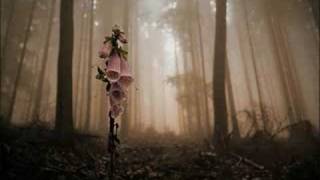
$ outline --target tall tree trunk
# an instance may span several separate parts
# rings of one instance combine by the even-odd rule
[[[231,78],[230,67],[228,61],[228,59],[226,59],[226,84],[228,99],[228,104],[230,115],[230,117],[232,125],[232,136],[236,142],[240,137],[240,133],[238,123],[236,116],[235,102],[234,101],[233,90]]]
[[[2,89],[3,83],[2,85],[3,77],[3,71],[5,68],[5,63],[6,53],[8,45],[9,33],[10,32],[13,19],[13,15],[15,10],[16,2],[16,0],[12,0],[9,12],[9,14],[6,26],[6,30],[5,32],[3,44],[2,44],[1,45],[0,71],[0,116],[3,112],[2,111]],[[2,14],[3,10],[2,3],[3,3],[2,1],[0,2],[1,6],[1,13],[0,15],[1,19],[1,23],[2,21]],[[7,120],[10,121],[10,120],[11,119]],[[2,42],[1,40],[1,44]]]
[[[51,0],[51,8],[48,23],[48,28],[45,41],[44,49],[44,53],[42,59],[41,67],[40,68],[40,72],[38,76],[38,80],[36,81],[37,85],[36,84],[37,91],[37,95],[35,98],[35,103],[32,114],[32,120],[38,120],[39,118],[40,105],[42,96],[43,89],[44,77],[46,71],[46,67],[48,59],[50,43],[50,40],[52,29],[53,20],[55,9],[56,0]]]
[[[5,56],[7,49],[9,43],[8,42],[9,39],[8,39],[10,31],[11,31],[11,27],[12,23],[15,10],[16,4],[16,0],[12,0],[9,12],[8,21],[7,19],[6,29],[4,37],[3,52],[3,57],[1,58],[5,58]],[[2,6],[2,1],[1,4]]]
[[[75,126],[77,128],[79,128],[80,123],[80,119],[78,115],[79,109],[79,104],[81,93],[80,84],[81,86],[81,67],[83,66],[83,62],[84,58],[82,58],[84,42],[84,37],[83,39],[84,33],[84,29],[85,21],[83,15],[84,17],[85,12],[84,8],[81,8],[81,20],[80,24],[79,41],[79,46],[77,54],[77,58],[78,62],[76,64],[76,68],[75,66],[76,72],[76,76],[75,78],[77,79],[75,83],[75,92],[76,94],[74,102],[75,101],[73,108],[75,120],[76,121]]]
[[[269,16],[268,20],[270,28],[273,47],[274,47],[274,53],[276,54],[275,58],[277,70],[279,74],[279,76],[283,97],[286,104],[289,110],[288,111],[290,117],[289,120],[291,123],[295,123],[294,122],[292,118],[296,118],[297,116],[296,110],[294,106],[294,102],[293,102],[291,89],[289,88],[290,86],[288,79],[288,77],[285,70],[284,71],[285,66],[283,60],[284,62],[285,55],[283,54],[283,50],[281,46],[282,42],[278,39],[277,32],[274,25],[274,19],[270,16]]]
[[[82,80],[78,82],[81,82],[81,84],[80,88],[81,92],[79,96],[80,98],[79,105],[80,103],[79,114],[79,121],[81,125],[81,129],[84,130],[86,130],[85,124],[86,122],[85,116],[86,110],[86,103],[87,105],[86,98],[86,89],[87,91],[86,85],[87,81],[86,77],[90,76],[88,74],[87,62],[88,63],[90,62],[85,60],[88,59],[89,59],[88,52],[89,47],[89,43],[88,39],[90,35],[91,34],[87,32],[90,30],[90,18],[86,18],[85,27],[84,39],[83,46],[82,59],[81,72],[81,76]]]
[[[257,87],[258,101],[258,109],[260,114],[261,112],[261,119],[257,119],[256,113],[257,112],[253,111],[253,116],[254,126],[259,129],[261,130],[263,125],[261,125],[261,122],[265,120],[265,114],[263,108],[263,101],[261,85],[258,77],[259,77],[258,69],[256,61],[256,57],[254,47],[254,43],[252,37],[251,29],[249,23],[248,13],[247,4],[247,0],[244,0],[243,6],[245,19],[246,31],[249,43],[250,51],[251,58],[254,72],[255,78],[254,76],[256,87]]]
[[[30,93],[28,95],[28,99],[25,101],[27,102],[26,107],[24,110],[26,111],[25,115],[23,116],[26,122],[27,121],[34,121],[31,116],[30,118],[31,110],[33,110],[33,106],[35,94],[35,80],[34,78],[29,81],[30,87]],[[33,60],[31,62],[31,69],[35,69],[38,70],[40,66],[39,56],[38,55],[34,55],[36,56],[32,58]],[[36,73],[35,72],[35,76],[37,76],[40,74]]]
[[[31,10],[29,16],[28,22],[26,27],[25,38],[24,38],[22,51],[20,55],[20,59],[17,70],[17,74],[15,78],[14,85],[14,87],[11,99],[9,106],[9,109],[7,117],[7,121],[10,121],[12,117],[17,93],[19,83],[21,78],[21,74],[24,60],[25,60],[25,56],[27,44],[30,37],[31,27],[33,18],[35,13],[35,9],[37,1],[38,0],[33,0]]]
[[[138,58],[138,48],[137,48],[139,44],[138,34],[137,27],[137,21],[138,7],[134,2],[133,4],[131,0],[130,2],[131,2],[133,7],[134,11],[132,11],[133,15],[134,23],[132,23],[133,28],[132,29],[132,40],[131,44],[133,44],[131,54],[135,54],[132,56],[135,62],[135,68],[134,66],[135,74],[135,83],[138,88],[138,90],[137,91],[135,87],[136,98],[134,112],[135,110],[135,130],[139,131],[141,127],[141,113],[140,108],[141,110],[140,92],[141,94],[140,89],[139,87],[140,83],[139,64],[140,62]]]
[[[73,27],[73,0],[67,0],[69,1],[62,0],[60,7],[60,39],[59,43],[58,66],[58,70],[57,97],[56,114],[55,129],[64,136],[68,139],[73,131],[73,125],[72,102],[72,79],[73,45],[73,36],[74,32]]]
[[[197,82],[196,82],[191,85],[191,89],[193,96],[190,97],[194,99],[195,105],[192,106],[195,107],[195,118],[197,127],[197,135],[200,135],[202,138],[203,134],[201,124],[201,109],[199,99],[200,99],[197,85],[196,86]],[[191,78],[194,77],[196,77],[190,81],[188,82],[191,82],[198,78],[199,77],[198,72],[198,68],[196,60],[196,52],[193,50],[195,49],[194,45],[194,41],[192,29],[192,24],[190,24],[189,29],[190,46],[191,58],[192,65],[190,66],[192,67],[191,74],[192,74]],[[189,76],[188,73],[187,76]],[[189,94],[187,95],[192,95],[190,94]]]
[[[184,124],[184,120],[182,116],[183,109],[182,111],[181,107],[181,104],[178,104],[178,119],[180,131],[181,133],[185,133],[186,132]],[[180,75],[179,65],[178,61],[177,52],[177,47],[176,38],[174,38],[174,49],[175,65],[175,69],[176,71],[175,76],[178,78]],[[177,86],[177,95],[183,94],[183,89],[181,87],[182,82],[183,81],[179,80],[177,82],[176,88]]]
[[[87,92],[87,104],[85,117],[86,125],[85,123],[85,127],[88,131],[90,128],[90,124],[91,106],[91,97],[92,81],[92,51],[93,45],[92,47],[93,41],[93,36],[94,18],[94,0],[91,0],[90,19],[89,35],[89,39],[88,60],[89,60],[87,69],[88,73]]]
[[[122,138],[126,138],[128,136],[129,130],[129,120],[133,119],[131,117],[132,111],[130,114],[130,110],[131,110],[134,93],[135,88],[130,88],[129,90],[129,94],[128,101],[129,102],[125,103],[124,108],[125,108],[124,113],[121,118],[121,131],[120,129],[121,136]],[[128,24],[129,12],[129,7],[128,3],[130,3],[126,0],[124,0],[123,11],[124,12],[123,19],[123,25],[122,23],[123,31],[124,31],[127,36],[128,34],[128,29],[129,25]],[[128,50],[127,46],[124,46],[124,50]],[[132,60],[131,62],[133,62]]]
[[[292,71],[291,70],[292,79],[296,93],[295,97],[297,98],[297,107],[299,110],[301,120],[303,120],[306,118],[305,111],[306,113],[305,101],[304,101],[302,92],[301,85],[297,76],[298,76],[298,72],[296,66],[296,65],[294,62],[294,58],[292,57],[292,53],[289,48],[289,41],[287,35],[288,34],[287,31],[283,30],[282,31],[282,35],[284,39],[285,47],[289,57],[288,62],[289,66]]]
[[[213,142],[219,151],[225,148],[225,139],[227,132],[227,110],[226,103],[225,80],[226,55],[226,0],[216,0],[216,25],[214,57],[214,61],[213,92],[214,119],[215,119],[214,124],[214,133]]]
[[[155,118],[154,114],[155,116],[154,100],[154,80],[153,82],[154,74],[153,63],[154,59],[152,59],[149,61],[149,65],[151,70],[149,78],[150,86],[150,91],[149,89],[150,95],[149,93],[150,99],[150,116],[151,128],[155,129],[155,119],[153,118]]]
[[[197,5],[197,22],[199,34],[200,44],[201,65],[202,77],[202,87],[204,92],[203,96],[204,94],[205,112],[204,116],[205,115],[204,119],[206,124],[207,129],[207,133],[208,137],[211,133],[211,130],[209,120],[209,114],[208,99],[208,95],[206,85],[206,77],[205,62],[204,51],[202,33],[201,22],[200,15],[199,2],[198,0],[196,1]]]
[[[301,85],[299,83],[297,79],[297,73],[295,65],[293,59],[292,54],[289,50],[289,46],[287,37],[278,19],[274,19],[275,21],[275,29],[277,33],[277,37],[281,42],[279,44],[282,50],[280,51],[284,53],[283,66],[283,71],[285,72],[287,81],[288,81],[288,94],[291,100],[292,106],[295,113],[298,121],[303,119],[305,118],[304,113],[305,112],[304,107],[304,103],[302,95]]]
[[[309,2],[311,6],[315,21],[319,29],[320,27],[320,22],[319,24],[320,18],[319,13],[320,3],[319,5],[320,1],[318,0],[309,0]]]

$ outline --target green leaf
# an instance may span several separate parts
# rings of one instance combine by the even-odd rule
[[[103,70],[99,67],[97,67],[97,69],[98,73],[104,75],[105,74]]]

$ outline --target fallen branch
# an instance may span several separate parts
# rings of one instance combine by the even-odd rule
[[[265,169],[264,166],[258,164],[251,160],[246,158],[234,153],[230,153],[232,156],[240,160],[238,161],[237,165],[238,165],[242,162],[243,162],[256,168],[256,169],[263,170]]]
[[[304,120],[302,121],[300,121],[295,123],[289,124],[283,127],[281,127],[273,134],[272,134],[270,138],[273,139],[279,134],[284,131],[287,130],[294,128],[300,125],[301,126],[305,128],[306,129],[306,133],[307,132],[311,131],[308,129],[312,129],[310,127],[310,123],[308,121]]]

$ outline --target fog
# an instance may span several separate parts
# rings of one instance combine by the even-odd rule
[[[227,134],[231,133],[243,138],[251,137],[259,131],[264,131],[281,139],[290,137],[290,128],[285,128],[293,124],[307,123],[313,134],[319,135],[319,23],[319,10],[316,5],[320,1],[288,0],[257,0],[253,1],[243,0],[227,0],[226,17],[226,57],[215,54],[222,41],[215,38],[218,18],[216,18],[217,8],[216,2],[212,0],[195,1],[189,0],[73,0],[73,38],[67,37],[66,41],[73,43],[72,73],[70,81],[63,81],[72,85],[72,119],[69,119],[74,129],[79,132],[102,135],[106,133],[108,126],[107,114],[109,106],[103,82],[96,80],[97,67],[105,68],[104,61],[97,56],[106,35],[110,35],[112,26],[117,23],[126,34],[129,43],[123,46],[129,52],[128,59],[134,81],[127,93],[128,100],[123,113],[117,120],[120,124],[120,131],[129,136],[139,133],[147,132],[172,133],[186,137],[207,138],[213,135],[216,124],[215,99],[213,90],[223,83],[225,97],[218,97],[217,102],[226,101],[227,119],[221,119],[225,122]],[[51,128],[55,129],[58,75],[60,12],[60,0],[2,0],[1,7],[1,117],[11,124],[22,126],[32,123],[42,123]],[[213,76],[219,71],[224,71],[224,77]],[[218,61],[225,62],[225,66],[218,67]]]

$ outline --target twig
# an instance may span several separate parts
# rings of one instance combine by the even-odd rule
[[[239,160],[237,164],[238,166],[243,160],[243,162],[256,168],[260,170],[264,170],[265,169],[264,166],[258,164],[251,160],[246,158],[234,153],[229,153],[234,157],[239,159]]]

